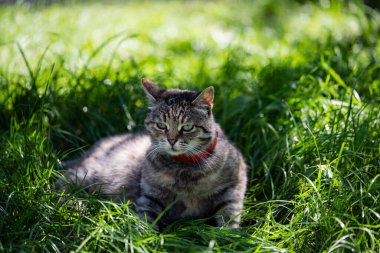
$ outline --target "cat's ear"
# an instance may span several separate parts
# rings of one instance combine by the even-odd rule
[[[150,106],[158,102],[160,96],[165,90],[161,88],[150,80],[143,78],[141,81],[142,84],[145,92],[146,93],[149,100]]]
[[[214,90],[213,86],[210,86],[202,91],[193,101],[192,104],[196,105],[205,106],[203,105],[210,106],[211,109],[213,105],[214,95]]]

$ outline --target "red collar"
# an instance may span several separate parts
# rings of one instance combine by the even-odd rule
[[[185,162],[189,162],[196,163],[207,157],[208,155],[212,153],[215,148],[217,144],[218,135],[218,131],[216,131],[216,135],[212,144],[205,150],[199,153],[199,154],[187,156],[188,155],[183,155],[173,156],[172,158],[177,161]]]

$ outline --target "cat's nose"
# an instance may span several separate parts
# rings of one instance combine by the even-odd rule
[[[175,138],[167,138],[168,142],[172,145],[174,145],[177,141],[177,139]]]

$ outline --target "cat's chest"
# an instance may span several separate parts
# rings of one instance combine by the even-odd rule
[[[208,193],[217,187],[220,177],[220,173],[217,169],[216,171],[211,172],[206,175],[202,173],[198,173],[190,171],[183,173],[170,173],[162,172],[158,173],[156,178],[160,183],[160,185],[171,190],[176,193],[185,196],[195,195],[194,196],[204,195]]]
[[[190,212],[194,212],[190,210],[196,210],[205,203],[205,200],[209,199],[222,188],[225,180],[223,173],[224,169],[219,162],[215,162],[212,170],[202,170],[201,166],[196,168],[192,167],[184,167],[178,170],[171,168],[156,170],[147,170],[143,177],[146,178],[148,184],[165,193],[165,199],[170,202],[176,199],[181,201],[185,204],[186,208]]]
[[[183,207],[183,208],[180,213],[180,217],[198,217],[203,216],[208,214],[212,208],[212,204],[205,198],[201,198],[198,196],[185,196],[181,199],[180,200]]]

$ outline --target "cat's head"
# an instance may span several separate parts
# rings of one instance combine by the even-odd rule
[[[163,89],[147,79],[142,79],[142,84],[149,100],[149,111],[144,123],[152,138],[154,153],[159,154],[167,154],[172,156],[185,155],[193,155],[201,152],[209,146],[216,134],[216,128],[212,112],[214,93],[214,89],[212,86],[207,88],[201,92],[196,92],[187,90],[173,89]]]

